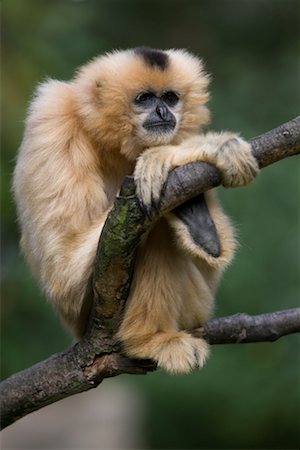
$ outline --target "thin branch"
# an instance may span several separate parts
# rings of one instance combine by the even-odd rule
[[[144,360],[135,360],[127,358],[119,353],[113,352],[109,354],[96,354],[93,359],[88,362],[83,357],[84,344],[79,343],[65,352],[59,353],[33,366],[10,377],[2,382],[0,387],[1,399],[1,428],[4,428],[24,416],[32,412],[68,396],[94,388],[100,384],[105,378],[112,377],[122,374],[145,374],[149,371],[155,370],[156,366],[152,361]],[[211,320],[203,327],[189,331],[196,337],[202,337],[211,344],[220,344],[252,342],[273,341],[283,336],[295,333],[300,331],[300,308],[253,316],[241,314]]]
[[[93,281],[94,291],[94,302],[87,334],[83,339],[67,351],[54,355],[30,368],[16,374],[3,381],[0,386],[1,404],[1,426],[4,427],[31,412],[65,397],[96,387],[105,378],[123,373],[140,374],[155,369],[153,362],[129,359],[119,354],[120,348],[119,344],[115,339],[114,334],[121,319],[123,308],[129,292],[133,269],[136,249],[142,235],[152,224],[140,208],[135,197],[135,187],[132,178],[127,176],[102,232],[95,261]],[[173,170],[169,176],[161,205],[161,214],[172,209],[187,200],[204,191],[220,184],[220,177],[217,169],[206,163],[196,162]],[[262,168],[285,157],[300,153],[300,116],[284,125],[251,141],[254,153]],[[253,326],[250,320],[246,321],[244,315],[237,315],[232,318],[215,319],[202,328],[191,332],[207,339],[212,343],[217,343],[219,329],[223,334],[223,343],[226,343],[226,328],[228,335],[241,337],[245,332],[231,331],[234,323],[241,321],[248,337],[251,341]],[[294,310],[286,317],[281,316],[285,331],[282,335],[299,331],[299,310]],[[258,327],[257,332],[262,326],[264,334],[263,339],[274,338],[273,325],[278,324],[278,320],[269,316],[271,323],[271,333],[265,322]],[[295,324],[290,328],[291,323]]]
[[[261,168],[265,167],[289,156],[292,156],[300,152],[300,116],[297,116],[296,118],[278,127],[255,138],[250,139],[253,153],[258,161]]]
[[[232,316],[220,318],[212,319],[202,327],[192,330],[192,334],[196,337],[202,337],[211,344],[228,344],[264,342],[273,342],[286,335],[300,332],[300,308],[291,309],[252,316],[251,315],[239,313]]]

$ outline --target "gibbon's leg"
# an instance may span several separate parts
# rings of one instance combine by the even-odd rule
[[[202,192],[201,194],[191,199],[174,209],[173,212],[176,218],[185,225],[188,239],[192,241],[196,245],[201,247],[205,252],[214,257],[220,256],[221,252],[221,247],[215,224],[212,219],[206,203],[205,195]]]
[[[183,301],[180,322],[182,328],[190,329],[206,322],[211,315],[214,297],[222,273],[233,257],[236,244],[233,228],[229,220],[222,210],[217,200],[216,192],[210,191],[194,198],[168,214],[166,218],[175,235],[176,246],[186,255],[187,262],[190,266],[188,273],[190,278],[183,295]],[[219,250],[216,256],[211,254],[216,242]],[[197,286],[195,291],[191,292],[192,286]],[[199,284],[199,277],[203,279]]]
[[[165,216],[175,233],[177,245],[186,253],[197,261],[202,260],[206,262],[209,266],[216,269],[220,272],[232,261],[236,246],[236,242],[234,229],[228,218],[224,213],[217,199],[216,191],[209,191],[192,199]]]
[[[171,241],[172,231],[163,218],[151,231],[140,247],[136,261],[136,267],[129,297],[127,301],[124,317],[118,333],[118,338],[122,341],[125,352],[128,356],[138,358],[150,358],[156,361],[159,366],[172,373],[186,373],[196,367],[202,367],[208,354],[208,346],[204,340],[195,338],[180,329],[180,317],[182,310],[183,295],[186,284],[190,282],[189,276],[186,264],[186,257],[182,257],[175,245]]]

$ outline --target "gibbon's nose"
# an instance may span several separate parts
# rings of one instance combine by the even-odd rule
[[[156,108],[156,112],[160,118],[164,121],[171,121],[172,119],[172,115],[166,106],[162,105],[158,105]]]

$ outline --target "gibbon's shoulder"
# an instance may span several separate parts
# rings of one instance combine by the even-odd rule
[[[45,118],[60,117],[69,113],[73,113],[74,109],[74,88],[71,82],[66,82],[52,79],[48,79],[38,85],[35,91],[29,107],[29,115],[32,119],[37,116],[40,118]]]

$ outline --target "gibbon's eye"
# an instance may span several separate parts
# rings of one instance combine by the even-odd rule
[[[155,97],[155,94],[151,92],[140,92],[135,98],[134,102],[138,105],[145,105],[152,102]]]
[[[168,106],[174,106],[178,103],[179,99],[179,95],[176,93],[172,91],[168,91],[164,93],[161,98]]]

